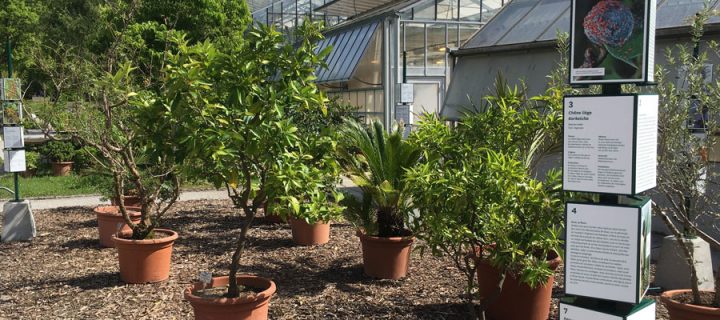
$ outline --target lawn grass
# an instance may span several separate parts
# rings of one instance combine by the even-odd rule
[[[19,176],[19,185],[21,198],[55,197],[64,196],[99,194],[99,188],[93,184],[93,181],[86,176],[72,175],[63,177],[45,176],[40,176],[25,178]],[[0,178],[0,186],[14,190],[13,174],[3,174]],[[14,197],[13,195],[3,189],[0,193],[0,199],[10,199]]]
[[[21,198],[38,198],[89,195],[99,195],[101,192],[101,188],[98,184],[98,179],[91,175],[73,175],[60,177],[50,176],[38,176],[26,178],[19,177],[20,192]],[[183,190],[202,190],[213,189],[209,183],[202,181],[195,181],[197,182],[185,183],[182,187]],[[13,174],[4,174],[0,176],[0,186],[14,190]],[[0,200],[12,199],[15,196],[4,190],[0,190]]]

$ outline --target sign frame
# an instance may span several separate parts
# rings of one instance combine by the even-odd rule
[[[586,3],[591,1],[585,0],[571,0],[570,21],[571,21],[570,34],[570,50],[568,80],[571,85],[612,84],[623,84],[628,83],[643,84],[652,83],[654,80],[654,64],[656,13],[656,0],[626,0],[620,2],[644,2],[642,25],[643,38],[642,51],[638,56],[642,58],[642,64],[634,68],[640,72],[639,77],[622,77],[614,79],[605,79],[605,68],[602,68],[602,75],[586,75],[585,77],[603,77],[600,79],[575,79],[584,77],[582,75],[574,75],[576,70],[601,71],[596,67],[593,70],[593,65],[589,68],[585,68],[575,67],[576,65],[581,66],[585,63],[585,54],[588,50],[592,53],[592,48],[597,48],[597,44],[594,44],[587,37],[581,22],[578,26],[576,19],[579,14],[579,9],[578,2]],[[581,33],[580,37],[587,41],[588,44],[593,44],[583,51],[576,48],[578,33]],[[607,43],[602,47],[605,53],[598,65],[605,59],[612,55],[607,48]],[[634,67],[623,60],[613,56],[613,59],[620,61],[630,67]],[[584,16],[592,10],[588,10],[581,13]],[[637,30],[634,23],[631,33]],[[621,42],[631,41],[632,36]],[[630,14],[634,18],[640,17]],[[583,5],[582,9],[586,9]]]
[[[569,206],[576,205],[615,208],[636,209],[637,218],[636,220],[638,231],[636,241],[632,242],[636,246],[635,269],[635,282],[631,289],[634,289],[634,300],[613,299],[601,296],[592,296],[575,293],[573,286],[568,286],[568,274],[572,260],[567,258],[569,251],[566,246],[564,261],[565,265],[565,275],[563,279],[563,286],[567,295],[579,297],[595,299],[599,299],[624,303],[637,304],[641,302],[649,289],[650,261],[651,248],[647,247],[651,245],[652,203],[651,197],[644,197],[643,198],[635,199],[623,204],[599,204],[590,202],[576,201],[567,201],[565,205],[564,220],[566,224],[564,231],[566,243],[570,243],[569,239],[568,230],[570,229],[568,221]],[[649,210],[644,212],[645,207]]]
[[[567,171],[565,167],[566,153],[568,152],[567,148],[563,147],[562,157],[563,175],[563,191],[576,192],[588,192],[602,194],[622,195],[633,196],[645,191],[649,190],[657,186],[657,178],[654,183],[638,188],[637,162],[638,156],[638,120],[639,104],[641,97],[658,96],[649,94],[620,94],[618,95],[567,95],[563,97],[563,115],[567,115],[567,100],[577,98],[586,98],[593,99],[611,97],[633,97],[632,124],[631,159],[630,170],[627,174],[631,175],[630,180],[630,185],[623,190],[618,190],[618,192],[609,192],[600,188],[596,187],[583,188],[569,187],[566,179],[567,175]],[[562,131],[563,139],[563,145],[567,144],[566,129],[566,124],[568,120],[564,118]],[[657,166],[653,163],[654,176],[657,176]],[[654,158],[657,160],[657,149],[655,148]],[[657,139],[657,121],[655,125],[656,130],[655,139]]]
[[[649,298],[644,299],[637,304],[631,305],[620,303],[605,303],[590,299],[578,297],[565,297],[560,299],[559,306],[559,320],[566,320],[565,314],[568,312],[563,307],[572,307],[588,311],[597,315],[607,316],[608,319],[619,320],[654,320],[656,312],[657,302]],[[643,311],[652,318],[646,319],[637,317]],[[574,318],[567,320],[576,320]],[[645,309],[650,307],[650,310]]]

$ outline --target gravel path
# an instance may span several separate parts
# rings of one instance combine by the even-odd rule
[[[225,274],[230,255],[228,250],[239,232],[240,219],[235,218],[227,200],[182,201],[165,220],[164,226],[177,231],[181,236],[175,245],[170,279],[162,283],[145,285],[128,285],[120,282],[115,249],[99,248],[96,219],[89,206],[35,211],[39,236],[31,243],[0,243],[0,319],[192,319],[191,306],[182,299],[182,290],[195,280],[199,271],[210,271],[216,274]],[[286,225],[266,224],[260,220],[250,232],[251,242],[242,261],[242,272],[272,278],[278,286],[278,292],[271,302],[270,319],[465,319],[465,307],[461,298],[464,280],[447,259],[413,253],[409,278],[399,281],[373,280],[363,275],[359,242],[350,224],[333,224],[330,244],[313,247],[295,246],[290,239],[290,230]],[[554,296],[562,294],[562,289],[555,286]],[[666,319],[662,311],[658,311],[658,319]]]

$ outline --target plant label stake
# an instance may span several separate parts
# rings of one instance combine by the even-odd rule
[[[199,281],[203,283],[205,288],[209,287],[212,281],[212,273],[210,272],[205,271],[201,271],[198,277]]]

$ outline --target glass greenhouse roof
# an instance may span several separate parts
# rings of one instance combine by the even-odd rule
[[[378,26],[379,22],[377,20],[369,23],[356,25],[349,29],[344,29],[340,32],[327,34],[325,39],[321,40],[318,44],[318,51],[330,46],[334,47],[325,59],[328,68],[322,68],[317,71],[318,83],[345,81],[351,78],[374,33]]]
[[[569,32],[570,22],[570,0],[514,0],[509,3],[472,38],[462,48],[467,49],[528,43],[552,40],[556,40],[556,31]],[[656,23],[657,29],[669,29],[688,26],[688,18],[703,8],[704,0],[657,0],[657,16]],[[720,0],[711,0],[712,9],[720,9]],[[709,23],[720,23],[720,18],[714,17],[709,20]]]

